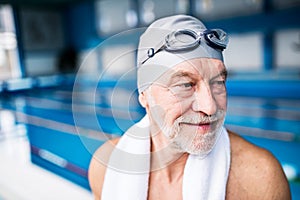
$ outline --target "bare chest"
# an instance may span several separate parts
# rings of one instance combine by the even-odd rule
[[[162,178],[154,180],[150,177],[148,193],[148,200],[182,200],[182,178],[177,181],[171,182],[173,183],[168,183]]]
[[[182,178],[175,182],[171,183],[166,183],[162,178],[154,180],[150,178],[149,185],[148,196],[148,200],[183,200],[182,195]],[[237,197],[244,197],[247,193],[244,188],[241,187],[236,179],[236,177],[230,175],[229,173],[229,178],[226,190],[226,198],[224,199],[228,200],[237,199]]]
[[[255,199],[257,198],[253,198],[251,194],[249,194],[249,188],[246,186],[244,181],[234,173],[233,174],[232,169],[229,174],[226,190],[226,200],[246,199]]]

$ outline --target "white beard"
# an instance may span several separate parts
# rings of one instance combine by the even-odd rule
[[[173,126],[168,128],[166,127],[163,128],[162,131],[167,138],[171,140],[175,147],[177,151],[181,152],[185,152],[202,157],[204,157],[211,152],[217,141],[220,135],[222,126],[224,122],[225,111],[219,110],[215,116],[209,117],[180,117],[174,122]],[[196,132],[191,132],[183,131],[180,127],[180,123],[184,122],[185,123],[196,123],[216,121],[218,120],[216,127],[213,131],[202,134]]]
[[[222,127],[224,122],[225,116],[225,111],[219,110],[216,114],[210,117],[200,117],[202,116],[189,117],[191,116],[185,117],[182,116],[176,119],[172,126],[166,125],[162,118],[160,121],[159,118],[154,118],[155,122],[159,127],[162,133],[169,139],[171,143],[173,148],[178,152],[186,152],[190,154],[199,156],[204,157],[210,153],[215,145],[220,135]],[[215,129],[210,132],[204,133],[206,134],[197,133],[197,131],[193,132],[189,131],[183,131],[180,123],[192,123],[199,124],[205,122],[210,122],[218,120]],[[156,115],[152,115],[153,118]]]

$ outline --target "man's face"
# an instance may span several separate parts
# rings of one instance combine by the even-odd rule
[[[167,145],[174,144],[177,151],[204,156],[211,151],[217,139],[224,121],[227,104],[225,83],[226,79],[226,70],[224,64],[220,61],[215,59],[201,58],[188,61],[179,64],[168,71],[163,75],[154,83],[141,95],[148,114],[151,121],[151,134],[163,143]]]

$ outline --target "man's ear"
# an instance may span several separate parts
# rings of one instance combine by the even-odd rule
[[[148,106],[148,103],[145,92],[142,92],[140,93],[138,98],[141,105],[145,108]]]

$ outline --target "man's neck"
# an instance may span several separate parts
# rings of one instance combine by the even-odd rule
[[[186,162],[188,157],[188,154],[182,154],[178,159],[171,162],[167,164],[163,165],[161,163],[160,167],[162,168],[158,168],[156,167],[157,170],[153,170],[151,173],[158,178],[162,178],[167,182],[169,183],[178,182],[183,176],[185,165]],[[151,159],[151,163],[155,162],[154,159]]]
[[[188,155],[189,154],[180,152],[176,149],[172,143],[167,143],[164,136],[160,133],[155,136],[151,137],[151,172],[152,172],[157,175],[161,175],[168,179],[171,182],[176,180],[181,177],[182,177],[186,161],[188,157]]]

